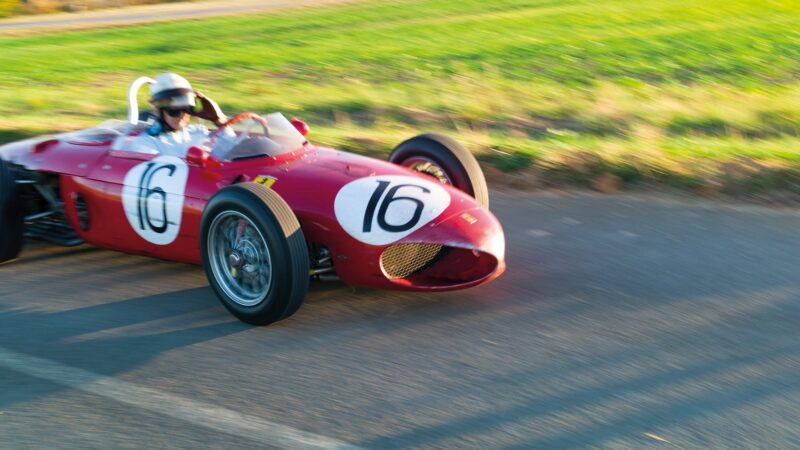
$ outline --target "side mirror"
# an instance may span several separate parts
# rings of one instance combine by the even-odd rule
[[[291,123],[297,130],[299,132],[304,136],[305,136],[309,133],[310,129],[308,125],[303,121],[298,118],[294,117],[290,120]]]
[[[187,150],[186,157],[186,162],[202,167],[206,166],[209,158],[209,154],[203,148],[196,146],[192,146]]]

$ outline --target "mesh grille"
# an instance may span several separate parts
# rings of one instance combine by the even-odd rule
[[[439,254],[443,250],[443,246],[436,244],[427,244],[413,243],[411,244],[400,244],[390,247],[383,252],[381,256],[381,264],[386,274],[391,278],[405,278],[428,266]]]

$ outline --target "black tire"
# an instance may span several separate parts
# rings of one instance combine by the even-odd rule
[[[389,156],[389,161],[399,165],[414,169],[414,162],[422,158],[428,160],[443,171],[448,180],[439,180],[449,183],[473,197],[483,206],[488,208],[489,202],[488,187],[483,173],[478,162],[472,153],[450,137],[439,134],[423,134],[405,141],[396,147]]]
[[[241,183],[222,189],[210,199],[203,213],[200,240],[204,268],[210,284],[224,305],[234,316],[247,323],[255,325],[265,325],[288,317],[295,313],[303,303],[309,284],[309,259],[307,245],[298,220],[289,206],[276,192],[262,185],[253,183]],[[264,268],[269,267],[269,281],[266,287],[252,291],[263,296],[245,297],[252,292],[247,290],[248,283],[238,282],[235,277],[257,279],[252,286],[260,282]],[[227,235],[222,234],[231,219],[237,221],[238,232],[237,247],[225,247]],[[264,248],[268,259],[268,264],[263,264]],[[241,241],[244,232],[248,233],[246,242]],[[235,268],[234,259],[242,269]],[[253,267],[257,267],[258,273],[254,275]],[[226,248],[225,253],[221,256],[221,248]]]
[[[19,254],[22,248],[24,237],[24,214],[20,198],[18,186],[10,169],[7,162],[0,159],[0,263],[15,259]]]

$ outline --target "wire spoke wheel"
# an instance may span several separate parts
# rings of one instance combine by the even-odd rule
[[[226,309],[242,321],[255,325],[266,325],[289,317],[299,309],[308,290],[310,264],[307,245],[299,222],[288,204],[273,190],[258,183],[240,183],[221,189],[210,200],[202,212],[200,248],[204,267],[210,285]]]
[[[441,183],[451,185],[452,183],[444,168],[431,159],[420,156],[416,156],[403,161],[402,165],[410,169],[433,177]]]
[[[487,208],[489,204],[488,189],[484,175],[478,162],[473,154],[453,139],[439,134],[423,134],[404,141],[393,150],[389,157],[389,161],[417,172],[422,173],[437,179],[441,183],[450,185],[466,193],[476,199],[478,203]]]
[[[267,297],[272,283],[272,259],[266,240],[252,221],[244,215],[236,211],[225,211],[216,216],[210,227],[207,239],[212,272],[220,286],[233,301],[245,307],[257,305]]]

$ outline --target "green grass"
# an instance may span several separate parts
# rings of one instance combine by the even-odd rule
[[[732,165],[756,163],[786,182],[762,184],[767,188],[798,189],[792,178],[800,160],[800,3],[792,0],[604,0],[495,0],[417,0],[409,1],[379,1],[310,10],[23,37],[0,37],[0,137],[87,126],[107,117],[125,117],[124,90],[135,76],[170,70],[182,73],[230,112],[280,110],[306,119],[311,124],[313,141],[377,155],[385,155],[394,144],[418,131],[438,130],[457,135],[487,162],[505,170],[532,170],[557,174],[569,169],[588,176],[604,171],[615,173],[630,183],[680,178],[697,181],[709,178],[729,180]],[[570,156],[592,154],[575,168]],[[754,174],[742,169],[736,173],[753,179]]]

